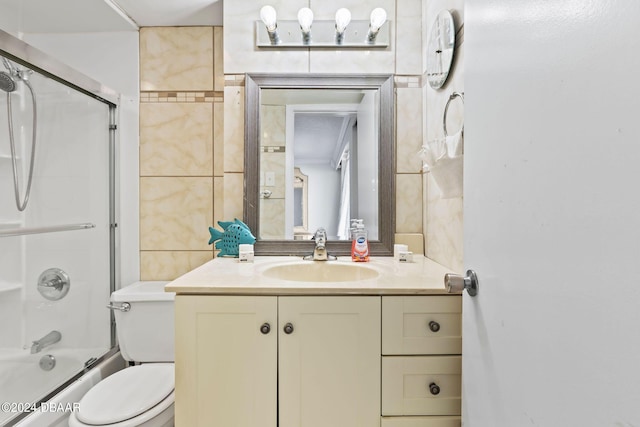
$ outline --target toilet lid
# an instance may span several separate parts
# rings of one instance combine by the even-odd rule
[[[172,393],[175,385],[174,376],[174,364],[162,363],[149,363],[123,369],[101,381],[95,386],[81,399],[76,417],[83,423],[95,425],[101,425],[117,423],[140,415],[156,405]]]

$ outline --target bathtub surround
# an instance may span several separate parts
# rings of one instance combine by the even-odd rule
[[[98,92],[99,84],[62,65],[58,60],[42,53],[2,32],[0,48],[8,56],[30,61],[22,64],[6,58],[12,69],[29,70],[54,70],[63,78],[89,93],[96,89],[95,98],[65,85],[37,71],[29,74],[29,81],[37,98],[38,138],[43,137],[43,144],[37,144],[32,190],[27,208],[20,213],[14,203],[11,156],[8,141],[7,106],[0,107],[0,135],[4,135],[0,149],[0,199],[0,230],[22,230],[22,235],[10,232],[0,237],[0,340],[2,347],[0,358],[2,385],[0,393],[3,402],[37,402],[107,353],[112,345],[109,312],[103,308],[111,286],[115,286],[115,276],[111,276],[112,220],[115,206],[110,204],[112,150],[115,146],[114,135],[111,131],[119,98],[108,91]],[[15,140],[17,167],[23,186],[31,153],[32,111],[29,91],[20,88],[12,94],[12,123]],[[72,282],[68,293],[58,300],[45,299],[38,291],[38,276],[53,267],[64,270]],[[23,414],[4,410],[0,415],[0,424]],[[90,222],[91,227],[77,227]],[[41,232],[53,229],[58,232]]]
[[[217,221],[242,216],[243,195],[244,119],[244,73],[317,73],[395,74],[396,144],[396,239],[410,243],[413,253],[422,253],[454,270],[462,270],[462,199],[441,199],[428,174],[423,174],[417,153],[427,138],[441,131],[441,113],[450,90],[462,91],[462,49],[458,48],[450,80],[439,92],[429,88],[426,79],[426,45],[432,19],[442,7],[452,10],[457,27],[462,20],[463,1],[459,0],[441,0],[426,4],[419,0],[384,0],[375,5],[387,10],[391,36],[389,48],[353,51],[346,49],[314,50],[308,49],[286,50],[255,48],[253,23],[259,18],[260,2],[227,2],[224,9],[224,27],[149,27],[140,29],[141,142],[140,178],[141,280],[170,280],[214,257],[212,250],[201,245],[208,237],[206,230]],[[301,6],[311,7],[317,19],[332,19],[338,7],[348,7],[354,19],[368,19],[371,7],[360,2],[292,2],[276,1],[273,5],[278,11],[278,19],[294,19]],[[457,112],[452,106],[450,128],[456,129]],[[201,196],[191,198],[182,192],[202,191]],[[167,234],[163,237],[155,236],[160,231]]]

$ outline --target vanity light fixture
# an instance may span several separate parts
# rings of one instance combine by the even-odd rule
[[[361,48],[365,49],[380,48],[387,48],[390,43],[390,24],[386,24],[387,14],[383,8],[377,8],[372,11],[369,20],[352,20],[351,12],[345,8],[338,9],[333,20],[314,20],[314,13],[309,7],[303,7],[298,11],[297,20],[276,20],[276,11],[271,5],[265,5],[260,10],[261,21],[255,21],[256,47],[261,48],[338,48],[342,49]]]
[[[341,45],[344,40],[344,35],[346,28],[349,24],[351,20],[351,14],[349,10],[345,8],[341,8],[337,10],[335,17],[335,31],[336,29],[335,40],[337,45]]]
[[[302,40],[305,45],[309,44],[311,40],[311,28],[313,21],[314,16],[312,10],[306,7],[299,9],[297,16],[300,27],[302,34]]]
[[[277,32],[277,16],[276,11],[271,5],[266,5],[261,8],[260,13],[260,17],[266,28],[269,38],[271,44],[276,45],[280,43],[280,39]]]
[[[382,8],[376,8],[371,12],[370,19],[369,30],[367,36],[367,43],[374,43],[379,31],[382,26],[386,21],[387,17],[386,11]]]

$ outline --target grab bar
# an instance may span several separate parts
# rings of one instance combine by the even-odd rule
[[[77,223],[79,224],[74,224],[54,226],[44,227],[21,228],[17,228],[2,230],[0,230],[0,237],[9,237],[25,235],[38,234],[75,230],[89,229],[97,227],[92,223]]]

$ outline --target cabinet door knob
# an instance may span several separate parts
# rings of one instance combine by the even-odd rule
[[[436,331],[437,333],[440,329],[440,325],[438,322],[434,321],[430,321],[428,325],[430,330],[435,333]]]
[[[286,334],[291,334],[294,330],[294,328],[292,324],[290,323],[286,323],[283,329]]]
[[[261,333],[266,335],[267,334],[270,332],[270,324],[265,322],[265,323],[262,324],[260,328]]]
[[[429,384],[429,389],[432,395],[438,395],[440,392],[440,387],[435,383],[433,382]]]

